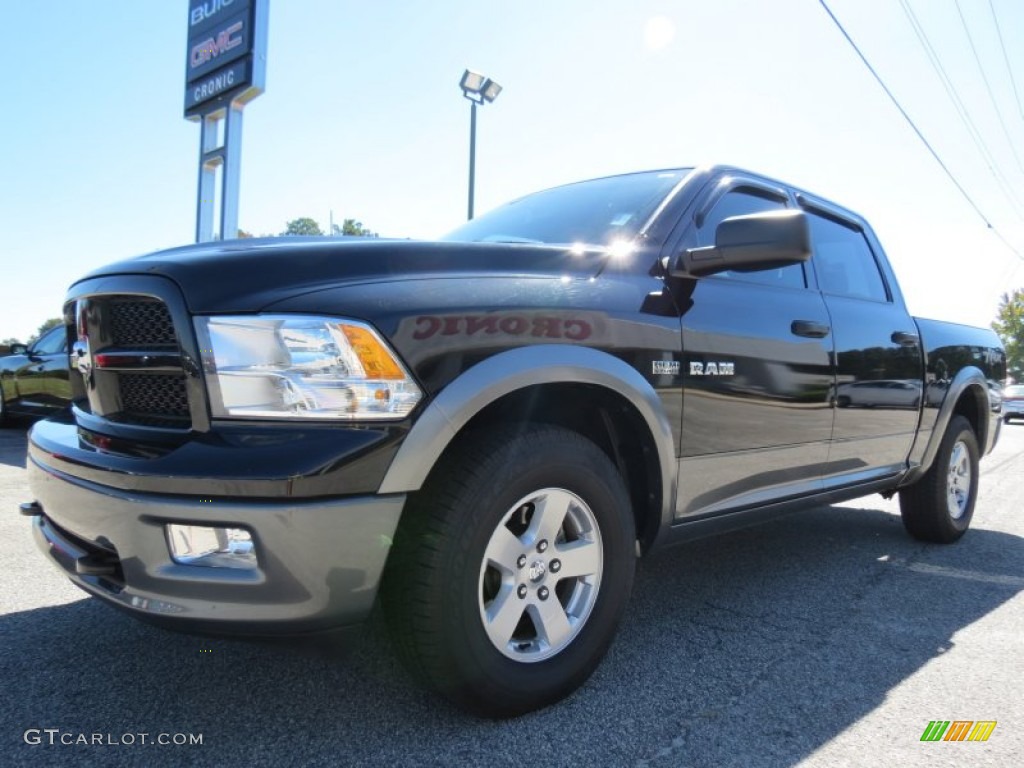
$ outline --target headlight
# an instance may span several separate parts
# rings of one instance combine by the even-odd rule
[[[423,394],[381,337],[369,325],[348,319],[286,315],[196,317],[195,321],[213,417],[234,417],[332,419],[399,419],[410,413]]]

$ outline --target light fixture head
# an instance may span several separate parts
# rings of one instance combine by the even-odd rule
[[[500,93],[503,87],[491,79],[487,79],[483,87],[482,94],[483,99],[488,102],[493,102]]]
[[[484,75],[467,69],[460,80],[460,87],[465,97],[480,104],[493,102],[502,90],[502,86]]]
[[[465,93],[470,94],[478,94],[482,91],[487,79],[484,75],[467,69],[464,73],[460,81],[460,86]]]

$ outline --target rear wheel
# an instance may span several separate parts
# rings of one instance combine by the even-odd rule
[[[588,678],[606,652],[628,601],[635,567],[634,526],[628,493],[614,465],[596,445],[576,433],[555,426],[506,427],[465,441],[434,474],[422,490],[410,498],[396,535],[383,590],[385,611],[400,655],[414,676],[470,712],[491,717],[515,716],[550,704],[570,694]]]
[[[966,532],[972,519],[978,487],[979,451],[976,437],[969,422],[963,416],[954,416],[949,423],[932,466],[915,484],[900,491],[900,505],[902,518],[907,531],[914,537],[923,541],[949,543],[957,540]]]

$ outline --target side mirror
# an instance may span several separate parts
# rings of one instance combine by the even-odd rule
[[[780,268],[809,260],[811,252],[809,228],[806,215],[799,210],[783,210],[731,217],[723,220],[716,229],[714,246],[689,249],[680,254],[672,271],[673,276],[699,277],[729,270],[749,272]]]
[[[28,349],[27,344],[17,343],[12,343],[9,348],[9,354],[14,355],[23,355],[27,353]]]

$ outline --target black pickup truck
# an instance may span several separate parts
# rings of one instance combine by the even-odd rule
[[[713,167],[628,174],[563,186],[524,197],[470,222],[438,242],[280,238],[195,245],[112,264],[72,284],[64,311],[71,354],[73,404],[31,431],[28,464],[34,501],[22,505],[42,550],[78,587],[137,616],[179,629],[251,635],[299,634],[360,625],[380,599],[400,652],[416,676],[474,713],[506,717],[551,704],[582,684],[604,656],[628,601],[637,557],[657,548],[794,510],[876,493],[899,496],[906,530],[926,542],[953,542],[969,528],[978,488],[979,457],[991,450],[999,434],[1004,352],[991,331],[910,317],[881,246],[863,218],[819,197],[737,168]]]

